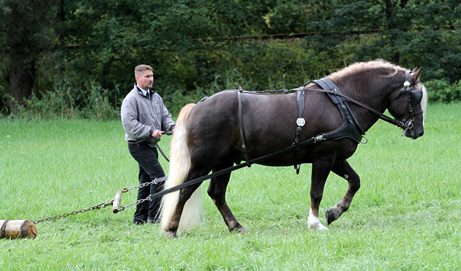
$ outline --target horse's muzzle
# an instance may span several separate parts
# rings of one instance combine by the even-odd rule
[[[413,129],[406,129],[404,135],[407,137],[414,139],[416,139],[424,135],[424,130],[422,129],[417,130]]]

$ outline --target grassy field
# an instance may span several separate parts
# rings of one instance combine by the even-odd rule
[[[309,199],[310,165],[302,165],[300,176],[296,175],[292,167],[274,168],[255,166],[236,171],[229,186],[228,201],[235,215],[248,230],[245,235],[229,233],[215,207],[206,196],[204,201],[207,214],[206,224],[176,239],[170,239],[160,234],[158,225],[131,225],[133,208],[113,215],[110,208],[72,216],[55,221],[37,224],[38,234],[36,239],[0,240],[0,270],[315,270],[461,270],[461,186],[459,175],[461,140],[461,104],[430,105],[425,136],[417,140],[402,137],[399,129],[381,121],[367,133],[368,143],[360,146],[350,161],[361,177],[363,184],[349,210],[324,233],[309,231],[306,225]],[[119,121],[100,122],[83,120],[21,121],[0,120],[0,219],[37,219],[87,207],[112,199],[117,189],[137,185],[137,165],[128,153]],[[323,211],[342,197],[347,188],[346,182],[332,175],[327,182],[321,207]],[[122,205],[135,202],[136,192],[124,194]],[[168,149],[169,139],[162,139],[161,147]],[[165,170],[168,163],[162,160]]]

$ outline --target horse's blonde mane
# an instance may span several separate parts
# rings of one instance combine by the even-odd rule
[[[392,70],[393,72],[394,73],[388,75],[392,76],[394,75],[399,71],[397,70],[402,70],[407,71],[407,70],[397,65],[391,63],[387,61],[381,59],[377,59],[379,60],[375,60],[366,62],[357,62],[346,67],[336,72],[332,73],[329,77],[333,79],[337,79],[345,77],[365,70],[369,70],[379,68],[386,68]]]

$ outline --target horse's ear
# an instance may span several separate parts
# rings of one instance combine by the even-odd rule
[[[413,83],[415,83],[419,81],[420,79],[422,69],[423,68],[420,67],[412,69],[411,74],[411,79]]]

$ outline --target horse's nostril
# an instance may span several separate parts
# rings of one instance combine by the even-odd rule
[[[411,133],[411,138],[416,139],[422,136],[423,136],[424,132],[424,130],[420,131],[417,132],[415,131]]]

